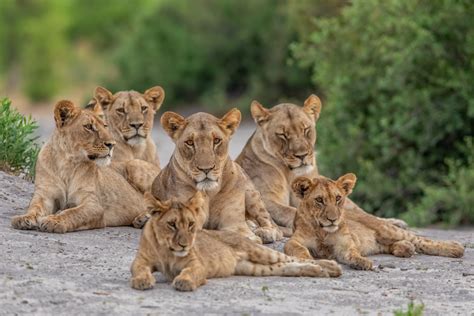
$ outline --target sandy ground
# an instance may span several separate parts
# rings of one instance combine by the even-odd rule
[[[287,278],[275,277],[260,278],[238,277],[210,280],[207,285],[192,293],[181,293],[174,290],[158,275],[159,282],[153,290],[142,292],[129,288],[129,268],[137,248],[140,230],[127,227],[113,228],[56,235],[32,231],[13,230],[10,225],[10,218],[25,211],[33,191],[33,184],[0,172],[0,314],[84,315],[111,314],[137,315],[154,314],[235,314],[241,315],[286,314],[332,314],[343,315],[366,314],[392,314],[395,309],[405,308],[411,300],[425,304],[426,315],[474,315],[474,230],[447,231],[428,229],[419,230],[421,234],[440,239],[454,239],[466,244],[466,253],[463,259],[442,258],[418,255],[410,259],[402,259],[391,256],[376,256],[372,258],[378,267],[375,271],[366,272],[356,271],[345,268],[343,276],[336,279]],[[231,146],[231,156],[235,158],[254,129],[250,122],[243,125],[233,139]],[[163,165],[168,161],[174,147],[159,127],[154,132]],[[41,135],[49,134],[53,125],[52,117],[39,119]],[[270,246],[282,250],[282,242]]]

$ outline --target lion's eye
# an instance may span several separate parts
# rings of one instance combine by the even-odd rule
[[[172,230],[176,230],[176,223],[174,222],[169,222],[167,223],[169,228]]]
[[[194,146],[194,141],[190,139],[190,140],[185,141],[186,145],[190,146]]]
[[[93,127],[92,124],[87,124],[83,126],[85,127],[84,128],[89,131],[93,131]]]
[[[321,204],[323,204],[323,198],[322,197],[318,197],[314,200],[317,200],[315,201]]]
[[[282,139],[287,140],[287,135],[284,133],[276,133],[277,136]]]
[[[221,143],[221,139],[219,138],[214,138],[213,144],[214,143],[216,145],[220,144]]]
[[[125,112],[124,108],[119,108],[115,111],[120,114],[124,114]]]
[[[148,107],[147,106],[143,106],[142,105],[141,110],[143,113],[147,111],[148,109]]]
[[[307,126],[304,130],[304,132],[305,136],[309,136],[311,129],[308,127]]]
[[[189,225],[189,229],[193,229],[195,224],[195,222],[190,222]]]
[[[341,200],[341,196],[339,195],[336,196],[336,201],[339,202]]]

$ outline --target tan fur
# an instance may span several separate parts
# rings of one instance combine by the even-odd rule
[[[341,270],[335,261],[321,260],[301,260],[287,256],[269,248],[256,244],[236,233],[228,231],[212,231],[202,230],[202,221],[205,205],[205,200],[201,192],[197,191],[187,202],[182,203],[174,199],[162,203],[158,201],[150,194],[146,194],[149,210],[152,217],[146,224],[142,234],[138,251],[131,268],[132,277],[131,286],[136,289],[143,290],[151,288],[156,283],[152,273],[156,271],[163,273],[176,289],[182,291],[192,291],[204,284],[208,278],[226,277],[233,275],[336,277],[341,274]]]
[[[351,211],[345,209],[344,205],[356,182],[355,174],[346,174],[335,181],[322,177],[318,177],[311,179],[304,177],[295,179],[292,186],[294,191],[302,200],[299,206],[294,225],[295,232],[284,248],[286,254],[306,259],[315,257],[320,258],[333,259],[357,269],[367,270],[372,269],[372,261],[365,257],[376,254],[392,254],[399,257],[410,257],[416,252],[423,254],[452,257],[462,257],[465,249],[460,243],[453,241],[436,241],[418,236],[411,232],[387,223],[377,218],[368,218],[361,221],[352,221],[348,215]]]
[[[145,208],[142,195],[138,192],[117,172],[109,166],[114,147],[115,141],[105,126],[105,122],[101,119],[102,111],[98,105],[91,111],[78,108],[71,101],[60,101],[55,105],[54,116],[56,123],[56,128],[50,139],[42,148],[37,159],[36,168],[35,191],[26,214],[13,217],[12,226],[17,229],[38,229],[42,231],[59,233],[110,226],[130,225],[136,216],[140,214]]]
[[[142,192],[150,190],[152,182],[160,170],[160,165],[157,150],[151,134],[155,115],[163,103],[165,96],[164,90],[160,86],[156,86],[147,90],[142,94],[135,91],[120,91],[114,94],[105,88],[99,87],[95,88],[94,98],[89,104],[89,106],[97,102],[102,106],[110,130],[117,143],[112,164],[118,171],[124,171],[123,175]],[[140,160],[148,162],[143,164],[138,163]],[[135,162],[129,163],[132,159],[136,159]]]
[[[228,152],[228,146],[232,135],[240,123],[241,115],[237,109],[232,109],[220,119],[205,113],[198,113],[186,118],[172,112],[165,112],[161,118],[161,123],[163,127],[175,143],[176,147],[168,165],[161,172],[153,183],[152,190],[153,195],[161,200],[166,200],[178,194],[179,198],[186,199],[193,195],[197,190],[205,192],[206,201],[204,227],[208,229],[224,230],[237,232],[255,241],[272,242],[282,238],[282,234],[272,221],[262,202],[259,194],[241,167],[230,159]],[[248,218],[254,220],[257,225],[256,229],[253,233],[246,223],[246,213]]]
[[[317,165],[315,159],[314,148],[316,141],[316,133],[315,124],[319,117],[321,109],[321,101],[317,96],[311,95],[305,101],[303,106],[287,103],[280,104],[268,109],[264,108],[259,102],[253,101],[251,107],[252,116],[257,124],[257,128],[236,160],[249,176],[257,189],[262,194],[265,205],[274,220],[278,225],[289,228],[285,230],[289,236],[299,201],[292,193],[290,183],[298,176],[306,175],[314,177],[318,175]],[[358,218],[365,219],[375,217],[365,212],[349,200],[345,203],[347,208],[352,210],[350,217],[354,219]],[[386,219],[390,222],[402,226],[407,226],[403,221],[392,219]]]

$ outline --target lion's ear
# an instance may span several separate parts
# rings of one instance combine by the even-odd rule
[[[229,111],[219,120],[219,124],[224,130],[228,135],[232,135],[238,127],[240,125],[241,117],[241,112],[236,108],[234,108]]]
[[[149,192],[145,192],[144,197],[147,210],[151,216],[159,215],[163,214],[170,209],[171,205],[171,201],[167,200],[169,201],[162,202],[157,199]]]
[[[79,115],[80,111],[80,109],[75,106],[72,101],[66,100],[60,100],[55,106],[54,113],[54,117],[56,124],[57,128],[59,128],[63,127],[67,125],[71,122]]]
[[[336,184],[343,190],[346,195],[349,195],[352,191],[354,187],[357,180],[357,178],[354,173],[349,173],[340,177],[336,180]]]
[[[270,111],[262,106],[258,101],[254,100],[251,104],[251,114],[255,122],[259,125],[267,121],[270,115]]]
[[[160,121],[162,126],[169,136],[174,140],[176,140],[187,125],[187,122],[185,118],[175,112],[167,111],[161,117]]]
[[[110,91],[103,87],[99,86],[95,88],[94,95],[94,96],[100,104],[104,109],[108,107],[112,102],[113,98],[113,94]]]
[[[187,203],[187,207],[197,212],[199,212],[202,208],[204,204],[204,198],[201,192],[202,191],[196,191],[196,193],[189,199]]]
[[[305,112],[313,117],[315,121],[317,121],[319,117],[322,106],[321,100],[316,95],[312,94],[305,101],[303,107],[303,109]]]
[[[315,185],[312,181],[312,180],[306,177],[298,177],[292,182],[292,186],[291,186],[293,191],[299,198],[303,199],[312,191],[315,186]]]
[[[160,86],[155,86],[145,91],[144,95],[145,99],[148,103],[152,105],[153,109],[156,111],[160,108],[164,100],[165,96],[165,94],[164,89]]]

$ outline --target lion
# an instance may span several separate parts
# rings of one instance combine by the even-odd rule
[[[146,208],[142,194],[136,190],[115,170],[109,166],[111,162],[116,142],[107,129],[105,122],[101,119],[102,109],[97,104],[93,110],[82,109],[76,106],[71,101],[63,100],[55,104],[54,115],[56,127],[50,139],[41,149],[36,164],[35,190],[26,214],[12,217],[12,226],[17,229],[38,229],[45,232],[60,233],[111,226],[131,225],[136,216],[140,215]]]
[[[241,114],[237,109],[232,109],[220,119],[206,113],[196,113],[187,118],[173,112],[165,112],[161,118],[161,125],[176,145],[174,152],[168,164],[155,179],[152,186],[152,194],[160,200],[167,200],[179,193],[178,198],[187,199],[197,191],[205,191],[206,207],[204,228],[237,232],[257,242],[272,242],[283,237],[279,229],[272,221],[270,216],[266,210],[259,193],[240,166],[232,161],[229,156],[228,149],[230,139],[240,124]],[[248,218],[259,224],[253,232],[246,223],[246,213]]]
[[[372,269],[373,262],[365,256],[379,254],[391,254],[398,257],[410,257],[415,253],[458,258],[463,256],[464,248],[460,243],[453,241],[436,241],[418,236],[412,232],[400,228],[377,219],[368,218],[361,221],[352,221],[348,215],[351,211],[343,207],[356,182],[356,176],[351,173],[342,176],[335,181],[321,176],[312,179],[305,177],[299,177],[293,181],[292,186],[294,192],[302,201],[299,206],[294,223],[294,234],[284,247],[285,254],[304,259],[319,258],[332,259],[356,269],[368,270]],[[373,221],[367,224],[366,221]]]
[[[207,279],[236,275],[259,276],[296,276],[319,277],[339,277],[342,272],[340,267],[336,262],[327,260],[300,260],[255,243],[237,233],[229,231],[211,231],[202,229],[202,221],[205,205],[205,200],[200,190],[196,192],[187,202],[181,202],[175,198],[162,202],[158,201],[149,193],[145,193],[145,197],[151,218],[144,227],[141,238],[138,251],[131,267],[131,286],[136,289],[143,290],[152,288],[156,282],[152,273],[158,271],[164,274],[176,290],[183,291],[194,291],[200,286],[205,284]]]
[[[135,91],[120,91],[114,94],[105,88],[98,86],[94,92],[94,97],[90,102],[87,107],[92,107],[98,102],[102,107],[110,130],[116,142],[112,164],[118,171],[122,172],[129,182],[142,192],[150,190],[152,182],[160,170],[160,164],[156,146],[151,136],[155,115],[161,106],[165,97],[165,93],[162,87],[158,86],[153,87],[147,90],[142,94]]]
[[[322,105],[320,99],[314,95],[310,95],[305,101],[303,106],[287,103],[277,105],[270,109],[266,109],[257,101],[253,101],[251,105],[251,114],[257,126],[256,130],[248,141],[240,154],[235,161],[243,168],[254,184],[256,188],[262,195],[266,207],[275,222],[279,225],[285,227],[285,235],[291,235],[291,229],[299,201],[292,193],[291,186],[292,180],[301,175],[317,176],[318,172],[314,150],[316,139],[316,132],[315,125],[320,115]],[[353,218],[369,219],[374,217],[361,209],[349,199],[344,206],[352,211],[347,214]],[[406,227],[406,223],[397,219],[384,219],[396,225]]]

